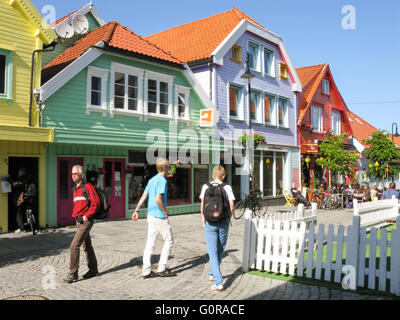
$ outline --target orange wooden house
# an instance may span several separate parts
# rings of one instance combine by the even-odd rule
[[[323,183],[325,179],[323,170],[313,161],[320,156],[319,144],[326,138],[329,131],[336,135],[347,133],[348,135],[345,141],[346,145],[351,149],[351,143],[352,129],[348,117],[348,109],[334,81],[330,68],[328,64],[317,65],[298,68],[296,70],[303,86],[303,92],[298,94],[298,129],[299,143],[301,147],[302,175],[302,180],[305,185],[309,185],[313,177],[317,178],[313,181],[317,184]]]

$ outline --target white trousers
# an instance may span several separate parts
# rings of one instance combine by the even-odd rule
[[[158,233],[161,235],[164,242],[163,248],[159,260],[157,272],[162,272],[165,270],[169,255],[171,251],[173,243],[172,229],[167,219],[162,219],[153,217],[149,215],[147,216],[148,230],[147,241],[143,256],[143,275],[148,275],[151,271],[151,257],[155,244]]]

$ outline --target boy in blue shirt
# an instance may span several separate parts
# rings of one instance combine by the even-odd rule
[[[135,223],[138,219],[138,211],[148,196],[149,198],[147,211],[148,233],[147,241],[143,256],[143,269],[142,274],[144,279],[145,279],[157,276],[164,277],[175,276],[176,274],[168,269],[166,266],[170,252],[172,248],[173,242],[172,230],[168,220],[168,213],[166,209],[167,203],[167,198],[168,186],[166,178],[165,178],[169,170],[169,161],[163,158],[158,158],[156,162],[156,166],[158,173],[157,175],[150,179],[142,196],[138,203],[136,208],[132,216],[132,219]],[[160,234],[165,242],[159,260],[157,272],[155,274],[151,269],[151,257],[155,244],[156,239],[158,234]]]

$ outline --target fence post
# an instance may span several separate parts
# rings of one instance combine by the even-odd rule
[[[398,215],[398,208],[399,204],[398,199],[397,200],[393,194],[392,198],[393,208],[393,217],[399,216]]]
[[[353,199],[353,216],[359,216],[359,212],[358,201],[357,199]]]
[[[352,290],[356,290],[358,285],[359,263],[359,259],[360,237],[360,215],[353,215],[353,223],[347,236],[347,243],[346,266],[352,266],[355,273],[351,276],[354,276],[354,288],[349,287]],[[351,283],[351,278],[350,281]]]
[[[400,217],[397,217],[396,222],[396,229],[392,230],[391,233],[392,240],[391,243],[391,255],[390,278],[390,292],[400,297],[400,271],[399,273],[400,267],[400,249],[396,247],[400,245]]]
[[[311,205],[312,216],[316,216],[317,214],[317,204],[316,202],[312,202]]]
[[[244,235],[243,254],[242,271],[246,273],[249,269],[250,255],[251,255],[250,250],[252,249],[250,245],[251,241],[252,220],[252,213],[250,210],[246,210],[245,213]]]
[[[304,204],[300,203],[298,206],[298,213],[297,217],[299,218],[303,218],[304,216]]]

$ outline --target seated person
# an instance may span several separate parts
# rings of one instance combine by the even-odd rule
[[[399,192],[395,190],[396,188],[396,183],[392,182],[389,186],[389,190],[384,191],[382,197],[382,199],[392,199],[392,196],[395,196],[396,199],[399,199]]]

